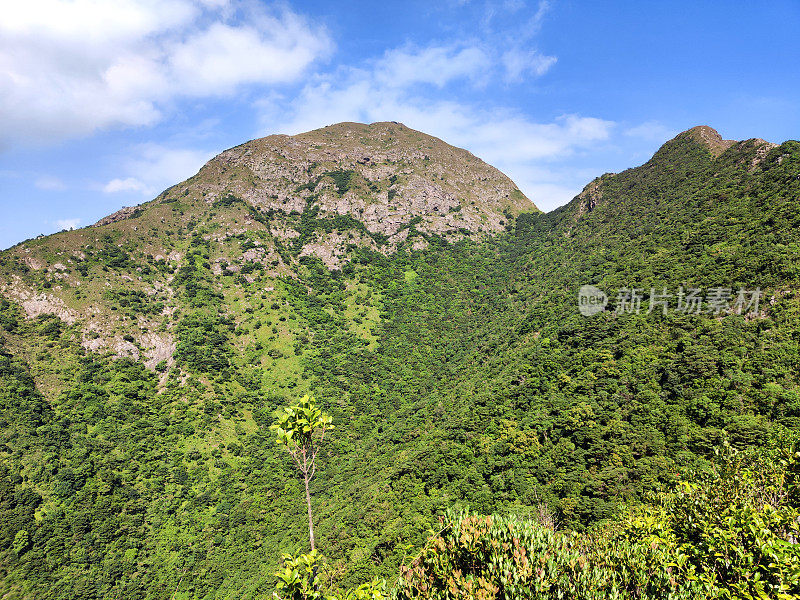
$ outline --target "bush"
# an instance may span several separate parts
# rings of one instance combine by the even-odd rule
[[[570,532],[557,532],[535,522],[497,515],[485,516],[452,512],[442,519],[442,529],[409,567],[402,567],[397,589],[397,599],[449,599],[453,598],[502,599],[540,599],[561,598],[603,600],[607,598],[697,598],[697,586],[693,582],[672,580],[666,548],[644,540],[615,547],[606,544],[603,537],[583,536]],[[648,595],[648,590],[657,590],[655,595]]]
[[[403,566],[396,591],[398,599],[482,598],[486,599],[609,598],[653,599],[660,598],[725,598],[745,600],[773,598],[784,600],[800,597],[800,517],[798,506],[800,471],[800,452],[785,450],[738,452],[725,445],[717,454],[717,460],[711,472],[696,474],[691,482],[679,482],[673,491],[658,496],[657,503],[630,508],[620,522],[604,524],[585,534],[556,532],[535,522],[495,515],[489,516],[452,512],[441,520],[442,528],[409,566]]]
[[[324,174],[332,178],[337,189],[337,193],[341,196],[349,190],[351,189],[352,183],[356,173],[351,170],[337,170],[324,173]]]
[[[322,570],[327,570],[325,564],[320,565],[322,558],[315,549],[308,554],[299,554],[296,558],[289,554],[283,554],[283,569],[275,573],[277,580],[274,596],[275,600],[388,600],[385,581],[376,579],[355,588],[330,594],[321,592],[322,577],[318,573]]]

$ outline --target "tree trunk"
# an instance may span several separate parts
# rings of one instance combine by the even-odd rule
[[[313,526],[310,492],[309,487],[309,479],[306,473],[304,477],[308,513],[309,527],[309,534],[310,544],[312,552],[315,550],[315,540]],[[317,591],[316,579],[317,577],[317,565],[315,562],[310,577],[311,584],[314,591]]]
[[[309,486],[309,480],[307,474],[304,477],[306,496],[308,514],[309,526],[309,535],[311,550],[313,551],[315,548],[315,542],[313,524],[311,502]]]

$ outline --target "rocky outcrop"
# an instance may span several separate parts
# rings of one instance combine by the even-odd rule
[[[38,292],[25,285],[19,277],[14,277],[13,281],[0,286],[0,294],[18,303],[24,311],[27,318],[35,318],[41,315],[51,314],[70,324],[75,323],[79,316],[75,311],[69,309],[61,298],[56,295]]]
[[[694,127],[681,134],[695,139],[707,147],[713,156],[717,157],[731,146],[736,143],[734,140],[724,140],[720,134],[714,129],[708,126],[703,125]]]
[[[575,214],[575,220],[577,220],[585,214],[592,211],[600,202],[602,198],[602,177],[598,177],[588,184],[577,197],[579,202],[577,210]]]
[[[117,211],[97,221],[93,226],[97,227],[114,223],[134,217],[141,213],[143,209],[138,206],[136,207],[124,207]]]

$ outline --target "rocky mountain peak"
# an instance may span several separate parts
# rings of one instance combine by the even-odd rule
[[[707,147],[715,157],[719,155],[735,143],[735,140],[724,140],[720,134],[714,129],[706,125],[696,126],[676,136],[679,138],[685,137],[694,139]]]
[[[396,122],[341,123],[293,136],[273,135],[251,141],[225,151],[213,159],[193,178],[168,192],[214,203],[225,197],[237,197],[261,212],[271,214],[276,226],[272,228],[284,242],[301,234],[290,216],[312,211],[317,219],[348,217],[363,224],[367,233],[385,238],[385,250],[391,251],[407,243],[415,248],[426,245],[425,236],[434,234],[448,238],[481,237],[503,231],[513,217],[520,213],[538,210],[507,176],[468,152]],[[330,264],[333,258],[329,255],[340,242],[336,234],[313,240],[315,247],[304,250],[316,255],[319,245],[330,247],[323,259]],[[422,235],[416,240],[408,240],[415,231]]]

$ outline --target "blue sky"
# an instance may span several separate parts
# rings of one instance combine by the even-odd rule
[[[486,0],[423,2],[261,2],[251,0],[30,0],[3,8],[0,35],[0,249],[39,234],[88,225],[123,206],[137,205],[197,171],[207,159],[228,147],[271,133],[297,133],[341,121],[397,120],[465,148],[507,173],[540,208],[547,211],[571,199],[592,177],[643,163],[665,140],[694,125],[708,124],[730,139],[761,137],[774,142],[800,138],[800,2],[629,2]]]

